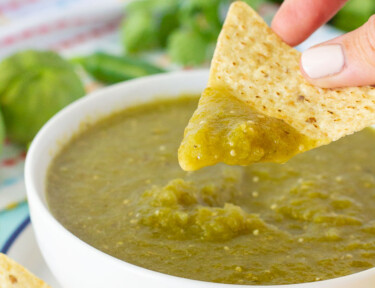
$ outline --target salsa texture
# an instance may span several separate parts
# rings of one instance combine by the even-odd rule
[[[264,163],[244,167],[221,164],[186,173],[180,168],[177,158],[177,150],[186,124],[198,103],[198,97],[188,96],[173,100],[162,100],[128,109],[103,119],[80,133],[65,146],[52,162],[47,177],[47,200],[54,217],[70,231],[84,241],[104,252],[135,265],[172,275],[193,279],[215,282],[241,284],[285,284],[318,281],[355,273],[375,266],[375,142],[375,135],[372,129],[367,129],[330,144],[298,155],[284,164]]]
[[[214,165],[221,162],[230,165],[249,165],[253,163],[264,162],[284,163],[295,155],[311,149],[319,145],[323,141],[312,139],[302,134],[282,120],[268,116],[255,110],[226,90],[215,88],[206,88],[201,96],[198,107],[185,130],[184,137],[178,151],[178,159],[182,168],[187,171],[194,171],[204,167]]]

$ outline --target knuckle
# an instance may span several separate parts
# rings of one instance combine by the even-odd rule
[[[368,19],[367,24],[374,25],[375,23],[375,15],[371,15],[373,16],[370,16],[369,21]]]

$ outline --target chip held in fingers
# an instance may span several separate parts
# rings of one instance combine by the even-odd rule
[[[231,5],[219,38],[211,65],[208,86],[202,94],[198,107],[185,130],[184,137],[178,152],[179,163],[184,170],[191,171],[221,162],[232,165],[246,165],[259,162],[285,162],[296,154],[324,145],[369,126],[375,123],[375,89],[369,86],[334,89],[326,89],[313,86],[304,79],[299,69],[300,53],[285,43],[271,30],[260,16],[244,2],[236,2]]]

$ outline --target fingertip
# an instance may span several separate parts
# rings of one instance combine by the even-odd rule
[[[271,27],[273,30],[284,42],[293,47],[299,44],[309,36],[299,30],[296,24],[295,19],[299,19],[299,12],[295,10],[293,6],[291,6],[288,2],[284,2],[279,9],[275,15],[271,23]]]
[[[324,88],[343,87],[340,75],[345,66],[345,57],[342,45],[338,43],[325,43],[327,44],[315,46],[303,52],[300,59],[300,71],[303,76],[310,84]]]
[[[271,25],[271,29],[286,43],[292,47],[298,45],[301,41],[295,37],[295,33],[291,33],[292,29],[291,30],[287,22],[280,16],[276,15],[272,21]]]
[[[311,78],[309,76],[306,72],[303,67],[302,61],[302,57],[301,56],[299,66],[301,75],[302,75],[305,80],[312,85],[323,88],[330,88],[332,87],[327,87],[323,85],[324,86],[319,85],[319,80]]]
[[[271,27],[281,38],[285,42],[291,46],[295,46],[299,44],[309,37],[314,31],[330,19],[344,4],[348,0],[332,0],[328,1],[324,0],[285,0],[282,5],[281,5],[272,22]]]

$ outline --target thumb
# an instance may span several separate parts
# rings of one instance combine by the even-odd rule
[[[308,81],[314,85],[326,88],[353,86],[375,85],[375,14],[361,27],[351,32],[326,42],[313,47],[303,52],[301,59],[301,71]]]

